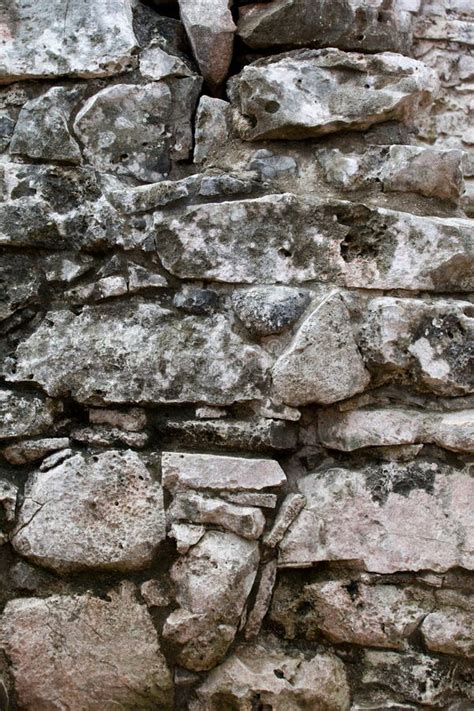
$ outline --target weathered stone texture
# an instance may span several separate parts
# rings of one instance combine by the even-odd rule
[[[93,711],[111,711],[119,706],[147,709],[156,704],[165,709],[172,708],[172,679],[160,647],[157,634],[145,606],[136,603],[134,585],[124,583],[121,589],[110,591],[105,599],[90,595],[57,595],[45,598],[21,598],[8,603],[0,620],[1,640],[12,662],[12,669],[20,702],[27,711],[43,709],[49,711],[64,709],[66,704],[73,709],[87,708]]]
[[[89,569],[129,571],[142,568],[150,563],[165,532],[162,491],[159,485],[153,481],[147,468],[134,452],[110,451],[87,459],[79,453],[49,470],[35,472],[28,482],[12,540],[15,550],[35,562],[61,572]]]

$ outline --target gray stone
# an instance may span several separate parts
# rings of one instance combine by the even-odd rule
[[[462,410],[444,414],[405,408],[388,408],[357,409],[344,412],[327,410],[320,413],[318,420],[318,429],[321,443],[327,447],[344,451],[351,451],[364,447],[380,447],[422,443],[427,444],[432,443],[450,450],[469,453],[474,452],[474,410]]]
[[[474,566],[472,531],[469,525],[469,503],[474,493],[474,480],[467,469],[452,469],[444,465],[420,461],[404,464],[388,463],[380,465],[371,465],[359,470],[332,468],[307,475],[299,483],[300,492],[306,497],[307,505],[292,525],[280,544],[280,565],[287,567],[306,567],[321,561],[351,560],[360,562],[369,571],[384,573],[427,569],[442,572],[458,565],[471,570]]]
[[[233,0],[178,0],[180,11],[180,16],[191,44],[193,52],[201,73],[206,81],[214,88],[218,87],[226,78],[232,58],[233,40],[236,29],[230,9]]]
[[[68,437],[49,438],[33,440],[28,440],[10,445],[2,450],[2,455],[9,463],[19,465],[34,461],[41,459],[49,453],[69,447],[70,442]]]
[[[390,297],[378,297],[370,301],[361,333],[360,346],[369,367],[384,375],[385,379],[395,376],[405,375],[409,377],[412,384],[424,390],[428,389],[439,395],[456,396],[473,392],[474,382],[471,363],[474,322],[472,315],[472,304],[468,301],[443,300],[431,301]]]
[[[202,178],[198,195],[204,197],[210,197],[227,196],[247,194],[254,192],[260,188],[259,177],[256,172],[248,171],[237,171],[226,173],[217,173],[213,174],[212,171],[208,171]]]
[[[275,460],[206,454],[173,452],[162,452],[162,468],[163,486],[172,491],[176,491],[188,489],[206,489],[256,491],[267,488],[282,486],[286,481],[285,473]]]
[[[193,187],[199,180],[201,176],[193,176],[176,181],[166,180],[156,183],[134,187],[116,185],[106,190],[105,194],[110,203],[120,212],[127,215],[150,211],[165,205],[173,204],[190,196],[193,191]]]
[[[80,91],[76,89],[67,89],[63,87],[53,87],[37,98],[26,103],[21,110],[10,145],[10,153],[47,161],[65,161],[75,163],[81,163],[81,153],[78,143],[70,133],[69,126],[72,111],[80,96]]]
[[[156,81],[166,78],[173,77],[189,77],[195,74],[191,67],[179,56],[171,54],[164,50],[161,45],[163,41],[159,40],[154,40],[145,48],[141,51],[139,60],[140,66],[140,73],[146,79]]]
[[[371,56],[345,53],[335,49],[322,50],[298,50],[273,57],[260,59],[246,66],[243,71],[229,82],[229,90],[233,106],[237,113],[236,126],[240,136],[246,140],[279,139],[302,139],[344,130],[365,130],[376,123],[395,119],[403,120],[428,102],[439,86],[435,73],[419,61],[389,53]]]
[[[127,410],[117,410],[100,408],[89,409],[89,421],[94,424],[107,424],[131,432],[139,432],[145,428],[147,424],[147,412],[141,408],[131,408]]]
[[[229,114],[230,104],[223,100],[206,96],[202,96],[199,101],[195,122],[195,136],[194,163],[202,163],[208,159],[212,162],[215,157],[216,151],[222,150],[222,147],[226,145],[229,139],[230,128],[229,127]]]
[[[322,0],[275,0],[262,4],[254,4],[241,8],[237,32],[247,45],[256,49],[283,47],[313,46],[318,47],[336,47],[343,49],[370,51],[393,51],[408,54],[411,46],[411,16],[406,12],[400,11],[399,5],[396,1],[370,3],[365,0],[332,0],[329,6]]]
[[[144,582],[140,587],[140,592],[148,607],[167,607],[170,603],[169,597],[164,588],[164,586],[158,579],[151,579]]]
[[[91,97],[76,116],[73,127],[85,147],[85,156],[99,170],[133,177],[144,182],[155,182],[166,178],[171,168],[171,159],[182,159],[187,157],[192,147],[191,120],[200,87],[200,79],[196,76],[180,79],[174,79],[168,84],[163,81],[140,85],[126,84],[116,84],[106,88]]]
[[[165,522],[161,487],[153,481],[150,473],[137,454],[129,450],[124,452],[112,451],[86,458],[78,454],[46,472],[37,471],[29,478],[12,541],[16,551],[34,562],[62,573],[88,569],[115,570],[127,571],[140,569],[151,563],[159,543],[165,538]]]
[[[433,652],[470,658],[474,658],[474,621],[472,603],[467,610],[452,608],[434,611],[425,617],[421,626],[421,633],[427,649]]]
[[[256,171],[260,175],[262,179],[271,180],[283,176],[288,173],[293,174],[297,171],[297,164],[294,158],[290,156],[280,155],[275,155],[273,152],[266,149],[262,149],[255,152],[249,162],[249,169]]]
[[[277,564],[276,559],[271,559],[262,566],[254,604],[248,616],[244,630],[244,636],[247,641],[252,640],[256,638],[260,631],[263,620],[269,608],[276,579],[277,573]]]
[[[57,466],[63,462],[67,459],[75,455],[75,452],[71,448],[67,448],[51,454],[44,459],[39,466],[39,471],[47,471],[52,468]]]
[[[369,585],[356,580],[345,579],[311,583],[298,588],[286,580],[280,581],[274,593],[270,618],[272,623],[277,624],[285,630],[285,636],[291,639],[300,634],[310,641],[322,635],[334,644],[346,643],[364,646],[403,649],[408,648],[408,640],[435,605],[433,592],[411,587],[404,588],[393,584]]]
[[[0,83],[59,76],[78,76],[83,77],[108,76],[134,67],[136,61],[132,54],[137,45],[132,26],[132,13],[130,0],[122,0],[118,3],[107,0],[82,0],[64,8],[63,0],[41,0],[31,3],[26,0],[20,0],[7,6],[3,18],[5,25],[0,53]]]
[[[277,502],[277,496],[274,494],[261,493],[245,492],[233,492],[221,491],[220,496],[233,503],[240,505],[275,509]]]
[[[430,707],[452,708],[446,704],[451,697],[458,698],[463,685],[468,692],[468,684],[462,684],[463,671],[461,667],[455,667],[446,664],[441,660],[414,651],[403,654],[392,652],[371,650],[364,653],[362,676],[362,683],[372,689],[376,686],[384,690],[390,699],[400,698]],[[381,708],[386,708],[384,702]]]
[[[236,450],[248,452],[264,452],[296,449],[297,442],[297,432],[295,427],[292,423],[274,419],[235,420],[231,419],[215,420],[189,420],[188,419],[166,419],[164,423],[158,423],[158,428],[162,435],[183,447],[189,447],[198,449],[205,445],[210,448],[222,450]]]
[[[0,479],[0,546],[7,542],[9,539],[9,533],[4,529],[5,525],[10,529],[15,520],[18,489],[15,485],[8,481]]]
[[[248,345],[232,331],[228,320],[221,314],[206,318],[188,316],[179,318],[179,330],[175,314],[153,303],[131,302],[84,308],[78,316],[67,310],[50,312],[36,331],[17,348],[15,372],[7,377],[11,380],[35,380],[49,393],[57,395],[69,393],[77,400],[92,404],[113,403],[180,402],[199,401],[217,405],[228,404],[235,401],[259,398],[261,382],[269,364],[268,356],[258,347]]]
[[[263,638],[256,643],[240,645],[228,659],[209,674],[206,680],[197,690],[198,704],[195,711],[222,711],[222,700],[228,700],[229,707],[238,711],[247,711],[256,697],[262,705],[276,711],[299,711],[304,708],[313,709],[320,711],[348,711],[350,707],[350,692],[343,663],[335,655],[328,653],[309,654],[305,656],[302,652],[294,650],[284,650],[279,642],[273,638]]]
[[[258,539],[261,535],[265,526],[265,517],[259,509],[249,506],[241,506],[216,498],[210,498],[196,492],[176,493],[167,512],[167,518],[171,521],[175,522],[184,520],[192,523],[217,525],[242,537],[252,540]]]
[[[2,262],[0,268],[0,321],[9,317],[17,311],[38,299],[43,281],[42,276],[41,262],[37,258],[33,258],[27,255],[2,254]]]
[[[201,525],[197,525],[181,523],[172,523],[170,529],[168,536],[176,540],[176,548],[179,554],[186,554],[190,548],[198,543],[204,535],[206,531],[205,527]]]
[[[123,445],[135,448],[142,448],[149,442],[149,434],[145,432],[133,432],[125,431],[119,428],[106,425],[98,425],[93,427],[77,427],[71,430],[70,435],[73,440],[93,446],[110,446]]]
[[[283,501],[279,509],[274,523],[271,529],[265,535],[263,539],[263,543],[270,548],[274,548],[282,539],[288,529],[300,512],[305,506],[305,498],[300,494],[291,493]]]
[[[258,335],[267,335],[280,333],[295,323],[304,311],[310,300],[309,293],[287,287],[257,287],[246,291],[235,292],[233,298],[233,306],[237,315],[249,331]]]
[[[111,711],[116,708],[149,709],[156,706],[163,710],[173,708],[172,678],[160,648],[158,636],[146,607],[137,603],[135,586],[124,582],[119,589],[110,591],[106,597],[96,597],[89,593],[82,595],[56,595],[44,598],[22,598],[9,601],[0,622],[5,648],[10,661],[20,705],[26,709],[60,710],[66,707],[94,711]]]
[[[314,402],[326,404],[349,397],[363,390],[369,383],[370,377],[365,368],[351,329],[349,313],[341,297],[336,293],[330,293],[303,322],[289,348],[277,361],[273,370],[273,386],[275,397],[292,406],[297,406]]]
[[[208,531],[196,545],[171,568],[171,577],[177,589],[176,599],[180,607],[168,617],[163,630],[164,638],[179,644],[178,662],[187,669],[198,671],[211,668],[221,661],[234,638],[240,617],[256,576],[259,561],[258,544],[253,541],[246,541],[230,533]]]
[[[62,406],[49,398],[45,398],[43,395],[7,389],[2,389],[0,393],[0,437],[5,439],[30,436],[40,434],[47,430],[54,422],[55,416],[62,411]]]
[[[174,306],[188,313],[199,315],[209,314],[216,311],[219,305],[219,298],[217,293],[210,289],[203,289],[192,287],[185,287],[182,291],[175,294],[173,301]]]

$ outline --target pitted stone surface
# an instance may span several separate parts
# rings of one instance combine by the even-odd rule
[[[119,706],[146,710],[157,704],[162,709],[172,709],[172,678],[161,650],[157,634],[146,608],[137,602],[135,587],[128,582],[102,599],[89,594],[79,595],[56,595],[44,598],[20,598],[9,602],[0,620],[1,638],[11,662],[18,695],[23,708],[30,710],[61,711],[67,705],[72,709],[89,709],[93,711],[111,711]]]
[[[1,389],[0,394],[0,438],[10,439],[15,437],[36,435],[45,431],[53,424],[55,416],[61,412],[61,405],[53,400],[40,394],[34,394],[17,390]]]
[[[16,372],[9,377],[13,380],[27,380],[30,374],[48,392],[57,395],[69,392],[79,401],[92,403],[151,402],[181,402],[201,400],[210,404],[226,404],[237,400],[258,399],[269,361],[268,356],[256,346],[248,345],[232,331],[229,321],[221,314],[207,318],[187,316],[179,320],[179,328],[172,312],[153,303],[137,302],[99,307],[86,307],[78,317],[71,311],[51,312],[29,339],[18,347]],[[215,354],[220,354],[220,360],[213,361]]]
[[[323,711],[348,711],[350,704],[349,690],[343,664],[336,656],[326,653],[306,657],[300,652],[285,652],[274,639],[259,643],[242,645],[221,665],[211,672],[207,679],[197,690],[199,702],[196,707],[197,711],[221,711],[223,699],[227,699],[237,711],[247,711],[255,696],[275,711],[297,711],[305,706]]]
[[[392,53],[369,56],[341,52],[336,49],[322,50],[298,50],[274,57],[260,59],[246,66],[241,73],[230,81],[229,89],[233,105],[239,113],[240,120],[238,126],[240,136],[247,140],[278,139],[301,139],[349,129],[364,130],[376,123],[396,119],[402,120],[419,107],[427,104],[439,88],[436,74],[420,62]]]
[[[171,568],[171,576],[177,591],[176,600],[180,607],[170,615],[166,621],[163,632],[166,638],[180,645],[178,661],[186,668],[198,671],[212,668],[224,657],[235,635],[240,617],[256,576],[259,561],[258,542],[245,540],[231,533],[208,531],[194,547]]]
[[[35,472],[29,479],[13,536],[13,545],[17,551],[34,562],[61,572],[89,569],[130,571],[142,568],[150,564],[160,542],[165,536],[165,529],[162,490],[158,483],[154,482],[149,471],[137,454],[129,450],[124,452],[112,451],[86,458],[79,453],[49,470]]]
[[[136,61],[133,54],[137,44],[132,25],[132,5],[130,0],[120,0],[116,3],[109,0],[81,0],[65,6],[62,0],[38,0],[33,3],[21,0],[7,6],[3,19],[4,25],[0,47],[0,84],[32,78],[36,79],[59,76],[76,76],[83,77],[108,76],[134,67]]]
[[[415,462],[406,466],[394,464],[373,465],[361,470],[334,468],[308,475],[300,481],[299,487],[307,502],[306,507],[299,515],[280,544],[280,566],[302,567],[329,560],[359,560],[369,572],[392,573],[398,570],[416,571],[426,569],[443,572],[457,565],[471,570],[474,566],[472,532],[469,522],[469,503],[474,493],[474,480],[467,470],[450,470],[447,466],[423,462]]]

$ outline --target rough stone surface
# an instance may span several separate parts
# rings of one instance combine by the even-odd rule
[[[150,473],[138,456],[131,451],[111,451],[86,459],[79,453],[45,472],[38,471],[32,475],[28,482],[12,540],[15,549],[30,560],[60,572],[67,572],[86,569],[119,570],[123,571],[140,569],[150,563],[160,542],[165,536],[163,501],[160,485],[152,481]]]
[[[145,182],[156,182],[167,176],[171,168],[170,158],[186,158],[190,151],[192,138],[190,124],[200,85],[198,77],[175,79],[170,87],[164,82],[156,82],[142,85],[116,84],[101,91],[90,98],[75,118],[74,128],[85,147],[86,155],[94,166],[100,170],[134,177]],[[182,88],[181,83],[187,84],[184,98]]]
[[[370,302],[361,334],[361,349],[369,365],[373,364],[387,375],[407,374],[411,381],[442,395],[463,395],[473,391],[474,383],[471,366],[473,323],[471,303],[467,301],[443,300],[430,302],[421,300],[380,297]]]
[[[58,450],[62,450],[69,447],[70,441],[68,437],[59,437],[57,438],[47,438],[35,440],[27,440],[16,444],[12,444],[2,450],[2,455],[9,463],[19,465],[38,460],[49,454]]]
[[[363,447],[394,446],[421,443],[432,443],[450,450],[462,452],[474,452],[474,410],[465,410],[444,414],[406,409],[384,408],[376,408],[368,410],[362,408],[341,413],[327,410],[319,415],[319,433],[322,444],[330,448],[350,451]]]
[[[86,307],[78,317],[71,311],[59,311],[50,313],[31,337],[18,347],[16,372],[9,377],[18,381],[34,378],[50,394],[72,393],[77,400],[84,402],[179,402],[200,400],[213,404],[226,404],[238,399],[258,398],[268,358],[257,346],[246,345],[230,328],[228,320],[220,314],[203,320],[189,315],[181,320],[179,331],[172,312],[153,303],[138,302],[100,307]],[[227,354],[223,360],[213,361],[216,353]],[[196,367],[200,363],[200,385],[196,379]],[[206,369],[212,362],[212,377]]]
[[[156,704],[165,709],[172,708],[172,680],[153,625],[145,607],[136,602],[134,585],[125,584],[118,590],[110,591],[106,599],[89,595],[59,595],[43,598],[22,598],[10,601],[7,605],[0,621],[1,637],[10,660],[20,702],[25,709],[63,709],[65,702],[72,708],[87,708],[93,711],[111,711],[118,706],[146,709]]]
[[[306,659],[302,653],[298,652],[287,653],[273,642],[268,643],[264,640],[260,643],[239,646],[228,660],[211,672],[207,679],[197,690],[198,701],[197,711],[221,711],[223,700],[238,711],[249,709],[255,697],[276,711],[295,711],[305,707],[321,709],[321,711],[347,711],[350,706],[349,690],[342,662],[335,656],[325,653],[317,654]]]
[[[194,163],[200,163],[209,158],[212,162],[214,152],[222,147],[222,146],[228,139],[230,130],[229,123],[229,103],[220,99],[214,98],[207,96],[201,96],[196,113]]]
[[[362,390],[369,384],[370,376],[364,366],[350,327],[349,312],[339,295],[335,294],[323,300],[301,325],[288,351],[283,354],[276,363],[273,370],[273,384],[275,396],[290,406],[298,406],[313,402],[322,403],[329,403],[349,397]]]
[[[469,502],[472,496],[473,480],[466,470],[450,470],[445,466],[423,462],[417,462],[404,466],[395,464],[373,465],[361,470],[334,468],[308,475],[300,481],[299,487],[307,502],[306,507],[299,515],[280,544],[280,562],[281,566],[300,567],[328,560],[360,560],[369,572],[392,573],[398,570],[417,570],[428,569],[441,572],[458,565],[471,570],[474,564],[472,556],[472,531],[469,526]]]
[[[26,156],[33,159],[65,161],[75,163],[81,162],[81,153],[77,142],[70,133],[68,124],[71,118],[71,112],[80,95],[77,90],[71,90],[61,87],[54,87],[38,98],[26,103],[22,109],[10,145],[10,153]]]
[[[167,618],[164,629],[164,636],[182,645],[178,658],[182,666],[197,671],[213,667],[223,658],[235,635],[239,619],[255,578],[259,561],[258,544],[253,541],[246,541],[230,533],[208,531],[198,543],[190,549],[189,553],[175,564],[170,572],[177,589],[176,599],[180,607]]]
[[[23,436],[28,436],[40,434],[53,424],[55,415],[61,412],[61,407],[53,400],[42,395],[24,391],[2,389],[0,393],[0,437],[6,439]]]
[[[173,491],[187,489],[252,490],[258,491],[262,489],[282,486],[286,481],[286,477],[280,465],[275,460],[213,455],[209,454],[193,454],[174,452],[164,452],[162,456],[162,468],[163,486]]]
[[[186,520],[192,523],[217,525],[236,534],[248,539],[258,539],[262,534],[265,524],[265,517],[259,509],[246,506],[241,506],[214,498],[209,498],[195,492],[176,494],[167,513],[169,520],[174,521]]]
[[[425,104],[438,89],[438,82],[435,74],[420,62],[399,55],[388,53],[373,56],[345,53],[335,49],[322,50],[299,50],[278,56],[258,60],[247,66],[229,85],[233,105],[239,113],[238,131],[245,140],[276,139],[302,139],[348,129],[364,130],[376,123],[393,119],[403,119],[412,111]]]
[[[232,0],[178,0],[180,11],[180,15],[187,33],[197,62],[203,77],[212,87],[216,87],[224,81],[227,75],[232,57],[233,40],[236,28],[230,10]]]
[[[18,490],[16,486],[10,482],[0,479],[0,546],[9,540],[9,534],[7,528],[11,528],[11,526],[15,521],[15,516]]]
[[[133,32],[131,4],[129,0],[121,0],[117,3],[109,0],[82,0],[65,9],[62,0],[47,2],[40,0],[32,4],[24,0],[7,5],[2,19],[4,24],[0,49],[0,84],[32,78],[36,79],[59,76],[78,76],[83,77],[106,76],[117,73],[133,67],[135,62],[132,53],[136,46],[136,39]]]
[[[267,335],[279,333],[294,324],[302,314],[310,299],[308,293],[286,287],[260,287],[237,293],[233,298],[234,309],[239,318],[250,331],[258,335]]]
[[[408,53],[411,37],[411,16],[400,8],[396,1],[367,3],[363,0],[335,0],[329,5],[322,0],[275,0],[265,3],[245,5],[241,8],[237,34],[252,48],[315,46],[337,47],[343,49],[374,51],[398,51]]]
[[[298,590],[283,581],[277,588],[272,601],[271,620],[284,628],[286,636],[291,639],[300,633],[310,640],[316,639],[321,635],[335,643],[348,643],[372,647],[384,647],[396,649],[408,648],[408,640],[434,608],[434,597],[432,592],[413,588],[401,588],[393,584],[371,585],[348,580],[307,584]],[[304,607],[306,611],[303,615],[297,612]]]
[[[426,616],[421,626],[421,631],[426,647],[430,651],[470,658],[474,657],[474,629],[472,604],[467,610],[450,609],[435,611]]]

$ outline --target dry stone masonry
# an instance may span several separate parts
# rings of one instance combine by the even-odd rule
[[[359,711],[436,709],[464,711],[474,708],[474,476],[474,182],[473,83],[474,7],[467,0],[9,0],[0,7],[0,711]]]

